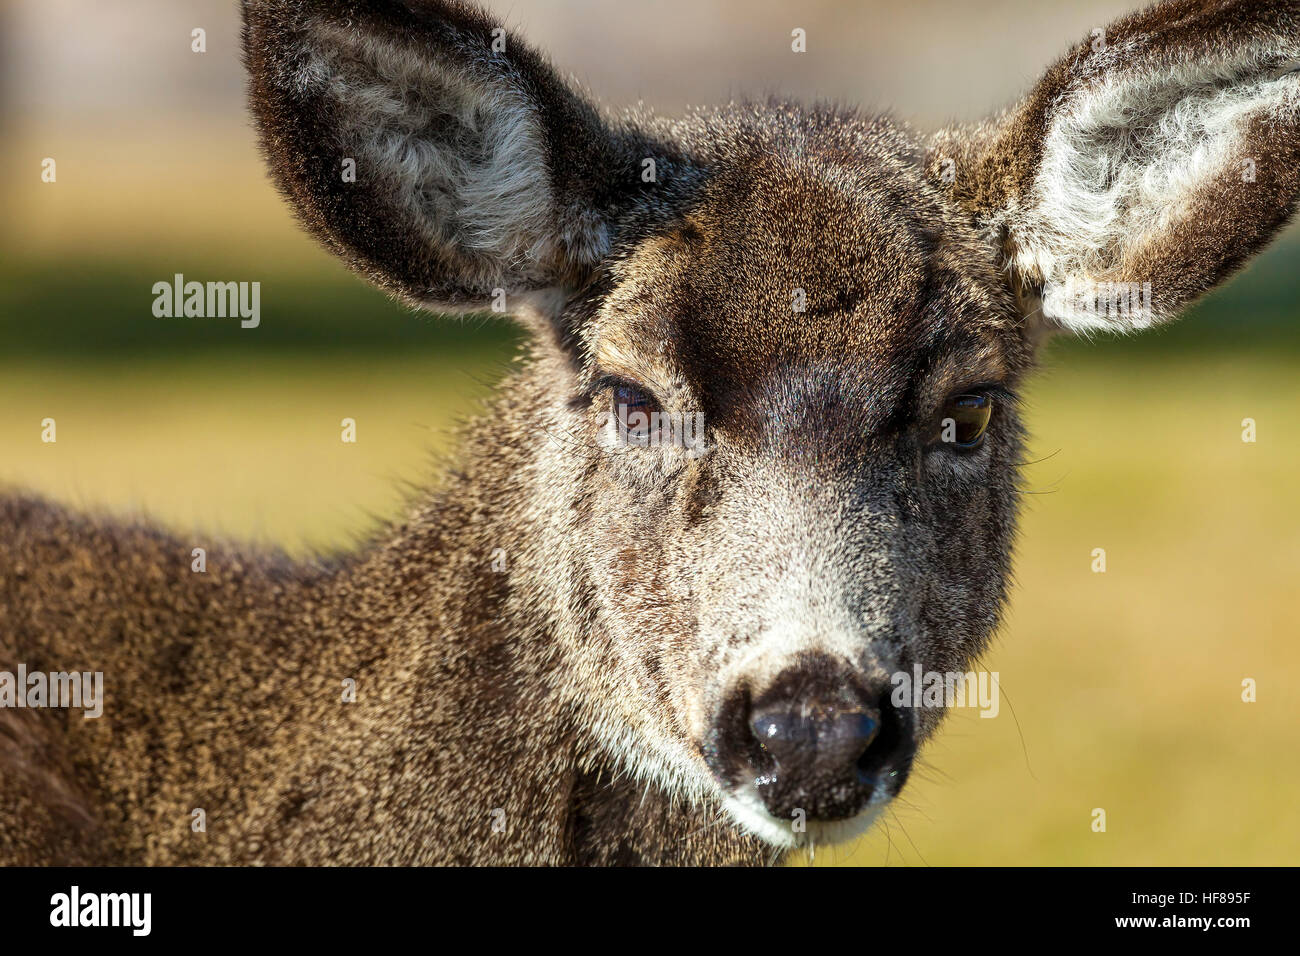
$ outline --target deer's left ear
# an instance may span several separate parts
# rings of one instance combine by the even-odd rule
[[[926,168],[999,249],[1019,297],[1030,315],[1039,307],[1047,324],[1076,331],[1137,328],[1165,321],[1237,270],[1288,222],[1300,197],[1300,5],[1294,0],[1178,0],[1158,5],[1100,30],[1052,67],[1028,98],[998,119],[978,127],[948,129],[933,137]]]

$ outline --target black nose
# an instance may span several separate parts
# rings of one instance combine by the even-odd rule
[[[754,697],[747,689],[733,692],[717,713],[704,756],[724,787],[753,789],[771,815],[789,820],[801,810],[807,819],[833,820],[856,816],[879,794],[895,795],[904,783],[915,752],[915,724],[908,709],[894,707],[890,700],[891,685],[886,680],[866,681],[857,670],[822,655],[810,655],[786,670]]]

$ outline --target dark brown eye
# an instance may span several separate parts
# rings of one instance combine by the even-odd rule
[[[611,414],[619,425],[620,431],[626,440],[637,443],[647,443],[655,431],[655,418],[659,410],[656,402],[643,391],[629,384],[615,384],[611,390]]]
[[[939,442],[963,450],[968,450],[978,447],[982,442],[991,416],[993,405],[989,396],[980,394],[964,394],[951,397],[945,404],[939,425]]]

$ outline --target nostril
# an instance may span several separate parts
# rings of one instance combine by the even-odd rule
[[[886,694],[879,701],[879,726],[870,744],[860,755],[857,761],[858,776],[865,782],[873,782],[882,771],[897,769],[897,764],[906,762],[906,754],[911,748],[910,715],[892,706]]]
[[[856,732],[862,743],[864,751],[869,748],[880,732],[881,722],[877,714],[862,713],[857,715],[857,725]]]

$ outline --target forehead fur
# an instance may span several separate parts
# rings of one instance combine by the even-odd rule
[[[993,266],[996,257],[924,178],[916,151],[903,132],[884,119],[783,107],[766,113],[735,112],[695,117],[694,138],[704,144],[705,179],[672,222],[631,248],[614,269],[615,286],[593,335],[596,362],[608,370],[628,372],[650,365],[650,378],[672,378],[664,351],[701,393],[700,398],[751,391],[790,367],[816,378],[846,379],[865,392],[902,391],[922,373],[947,374],[959,387],[962,378],[1004,379],[1015,374],[1023,361],[1011,301]]]

